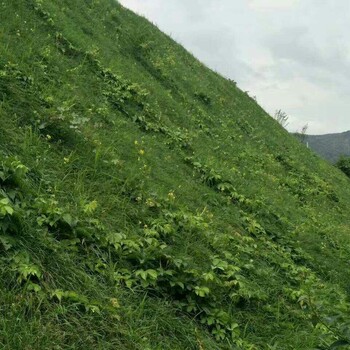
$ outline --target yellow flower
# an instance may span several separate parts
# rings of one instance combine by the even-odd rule
[[[113,307],[115,308],[119,308],[120,306],[118,301],[119,300],[115,298],[111,298],[110,301]]]
[[[156,204],[155,203],[152,199],[148,198],[146,201],[146,205],[149,207],[155,207]]]
[[[139,152],[140,155],[144,155],[145,153],[146,152],[142,149],[140,149]]]
[[[168,193],[168,197],[170,200],[174,200],[176,197],[173,191],[171,191]]]

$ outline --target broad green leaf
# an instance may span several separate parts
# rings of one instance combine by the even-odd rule
[[[11,241],[11,238],[6,236],[0,236],[0,241],[6,251],[10,250],[11,249],[13,245]]]
[[[73,228],[74,227],[77,225],[78,221],[79,220],[73,219],[71,215],[67,213],[68,214],[64,214],[62,218],[63,218],[63,219],[69,226]]]
[[[95,305],[86,305],[85,308],[87,312],[96,313],[96,314],[100,314],[101,312],[99,307]]]
[[[57,289],[52,292],[51,293],[51,298],[55,298],[54,297],[58,299],[58,301],[61,301],[63,296],[64,296],[64,291],[61,290],[61,289]]]
[[[195,288],[195,292],[198,296],[203,297],[204,297],[210,293],[210,289],[207,287],[202,287],[196,286]]]
[[[11,207],[11,203],[9,199],[8,198],[4,198],[0,200],[0,214],[2,214],[4,216],[8,214],[9,215],[13,215],[14,211],[15,210]]]
[[[158,275],[157,271],[152,269],[147,269],[149,270],[146,270],[147,275],[151,276],[153,280],[157,279]]]
[[[92,201],[84,206],[84,212],[88,214],[89,214],[93,213],[96,209],[98,205],[98,202],[95,200]]]
[[[344,346],[350,345],[350,342],[346,340],[337,340],[337,341],[332,344],[331,343],[330,349],[333,350],[337,349]]]
[[[34,293],[38,293],[42,290],[41,286],[36,283],[30,282],[29,284],[28,282],[27,289],[27,290],[32,291],[36,292]]]
[[[175,283],[183,289],[185,288],[184,283],[180,281],[179,281]]]

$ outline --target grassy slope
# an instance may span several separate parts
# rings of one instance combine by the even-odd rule
[[[332,343],[347,338],[349,278],[349,179],[312,154],[284,130],[232,82],[209,70],[148,22],[109,0],[62,1],[8,0],[0,3],[0,186],[0,308],[3,316],[0,320],[0,344],[2,349],[200,349],[328,349]]]

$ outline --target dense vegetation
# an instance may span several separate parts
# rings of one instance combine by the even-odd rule
[[[348,157],[341,156],[337,162],[335,164],[336,167],[342,171],[349,177],[350,177],[350,158]]]
[[[306,140],[308,143],[310,148],[322,157],[333,163],[337,162],[341,156],[350,156],[350,131],[345,131],[347,132],[330,134],[320,135],[307,135]]]
[[[318,158],[286,131],[232,82],[211,71],[152,25],[111,0],[5,0],[0,3],[0,308],[0,349],[198,349],[334,349],[349,344],[350,334],[349,292],[350,270],[349,222],[350,192],[349,179],[341,172]]]

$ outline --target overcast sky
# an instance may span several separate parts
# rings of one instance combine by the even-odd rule
[[[286,112],[289,117],[289,131],[300,130],[307,122],[309,126],[308,133],[317,134],[350,130],[350,0],[119,0],[123,5],[146,17],[211,68],[236,81],[241,89],[248,90],[251,96],[256,96],[258,102],[272,115],[278,108]]]

